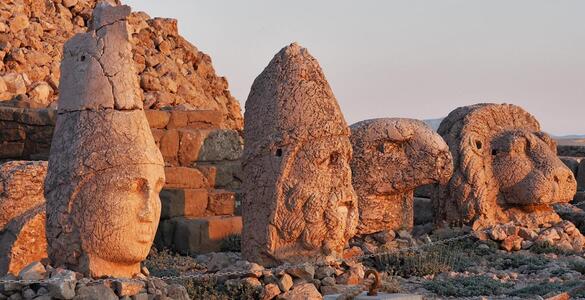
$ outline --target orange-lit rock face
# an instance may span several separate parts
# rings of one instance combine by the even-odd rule
[[[572,173],[560,160],[556,155],[556,145],[548,135],[542,132],[538,123],[534,117],[519,107],[506,104],[479,104],[460,108],[452,112],[443,121],[438,131],[447,142],[453,155],[455,170],[449,183],[442,186],[434,198],[437,209],[437,220],[452,223],[469,223],[479,227],[512,221],[528,226],[537,226],[541,224],[560,221],[549,204],[567,202],[572,199],[576,191],[576,181]]]
[[[50,153],[48,172],[45,184],[45,194],[47,201],[47,235],[49,256],[54,266],[64,266],[89,276],[98,277],[104,276],[131,277],[140,272],[140,262],[146,258],[154,237],[160,215],[160,200],[158,195],[165,181],[163,158],[154,140],[139,98],[138,80],[131,61],[131,47],[128,37],[126,19],[131,10],[126,6],[112,7],[102,2],[94,10],[92,30],[75,36],[65,44],[61,70],[68,73],[61,72],[59,108]]]
[[[383,118],[362,121],[354,124],[350,127],[352,131],[351,140],[354,152],[354,156],[351,162],[353,185],[359,197],[360,222],[358,226],[358,233],[367,234],[385,230],[395,230],[413,227],[413,190],[420,185],[441,182],[446,183],[451,176],[453,169],[452,158],[448,147],[442,138],[423,122],[418,120],[393,118]]]
[[[11,161],[0,165],[0,276],[9,273],[17,275],[22,268],[33,262],[47,257],[47,244],[45,234],[45,214],[44,210],[45,202],[43,194],[43,184],[47,170],[47,163],[35,161]]]
[[[285,153],[283,160],[287,160],[286,164],[290,164],[280,179],[280,200],[273,222],[275,231],[280,238],[274,245],[278,256],[294,255],[286,249],[299,240],[305,250],[320,251],[322,247],[326,254],[334,252],[341,253],[346,242],[353,234],[357,215],[356,206],[356,195],[351,186],[351,172],[349,164],[352,152],[350,144],[346,137],[331,137],[304,144],[297,149],[287,149],[290,153]]]
[[[502,133],[492,142],[491,148],[493,163],[494,176],[502,193],[499,199],[503,204],[518,205],[548,204],[571,201],[576,191],[576,182],[572,172],[556,156],[556,143],[547,134],[540,132],[531,132],[524,130],[515,130]]]
[[[284,262],[317,261],[327,255],[339,255],[351,236],[355,233],[357,222],[357,197],[351,185],[351,171],[349,165],[352,153],[348,128],[331,89],[317,61],[303,48],[296,44],[291,44],[281,50],[255,80],[246,104],[244,137],[243,182],[245,196],[242,208],[243,225],[242,240],[242,252],[246,259],[265,265],[272,265]]]

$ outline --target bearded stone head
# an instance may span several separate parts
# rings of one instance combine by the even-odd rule
[[[340,254],[348,240],[354,234],[357,221],[357,199],[351,184],[351,172],[349,164],[352,153],[348,128],[333,94],[316,60],[303,48],[296,44],[291,44],[281,50],[255,80],[246,103],[244,137],[244,182],[245,198],[242,211],[244,224],[242,244],[242,252],[247,259],[268,265],[284,262],[305,261],[332,254]]]
[[[531,226],[557,221],[558,217],[552,210],[550,204],[571,201],[576,191],[576,181],[573,174],[556,155],[556,144],[547,134],[541,131],[540,126],[535,118],[518,106],[507,104],[478,104],[456,109],[441,123],[438,131],[447,142],[453,155],[455,169],[454,174],[448,184],[442,186],[434,197],[438,219],[450,223],[459,223],[472,224],[477,227],[484,227],[497,223],[513,221]]]
[[[361,234],[368,234],[383,230],[409,229],[413,227],[413,191],[417,186],[434,183],[446,183],[451,176],[453,169],[452,157],[447,145],[441,137],[422,121],[410,119],[392,118],[382,118],[362,121],[351,126],[351,141],[354,152],[354,156],[351,162],[353,185],[358,195],[360,219],[357,231]]]

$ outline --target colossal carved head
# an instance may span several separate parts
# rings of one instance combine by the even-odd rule
[[[243,253],[247,259],[268,265],[284,261],[302,261],[317,258],[322,255],[340,253],[346,243],[353,234],[357,223],[357,209],[356,196],[351,184],[351,172],[349,164],[352,153],[348,129],[335,98],[316,60],[303,48],[294,43],[280,51],[254,82],[246,104],[245,116],[244,177],[245,200],[243,207],[244,228],[243,233]]]
[[[49,244],[49,256],[55,266],[64,266],[93,277],[109,276],[130,277],[140,272],[140,262],[146,258],[155,235],[160,215],[160,205],[159,193],[165,183],[163,158],[153,139],[141,102],[137,76],[134,71],[126,21],[130,9],[126,6],[113,7],[101,2],[94,11],[92,30],[75,36],[65,44],[60,85],[59,109],[51,147],[47,177],[45,183],[45,193],[47,204],[47,237]]]
[[[556,155],[556,144],[548,135],[540,130],[540,126],[536,119],[520,107],[508,104],[478,104],[456,109],[442,122],[438,131],[447,142],[453,155],[455,168],[454,175],[447,185],[442,186],[435,197],[439,219],[452,223],[472,223],[477,226],[487,226],[496,222],[515,221],[533,223],[524,225],[535,225],[555,216],[548,204],[571,201],[576,191],[576,181],[570,169],[565,166]],[[548,217],[525,218],[526,215],[533,215],[547,211]]]
[[[441,137],[422,121],[410,119],[390,118],[382,118],[362,121],[351,126],[351,138],[354,154],[351,164],[352,169],[353,185],[359,198],[360,223],[358,227],[359,233],[371,233],[387,229],[394,230],[402,228],[411,228],[413,224],[413,190],[420,185],[440,182],[445,183],[449,180],[453,170],[452,158],[447,145]]]
[[[418,186],[432,183],[449,181],[452,171],[452,160],[449,149],[444,140],[422,121],[410,119],[390,118],[384,118],[361,121],[351,126],[351,140],[354,152],[352,164],[354,187],[358,193],[362,192],[369,195],[391,195],[414,190]]]

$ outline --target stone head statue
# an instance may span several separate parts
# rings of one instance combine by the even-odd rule
[[[358,227],[358,234],[368,234],[384,230],[413,229],[413,192],[416,187],[422,185],[441,182],[446,183],[451,176],[453,169],[452,157],[447,145],[441,137],[422,121],[410,119],[392,118],[383,118],[361,121],[351,126],[351,140],[354,156],[351,162],[353,185],[358,197],[360,220]]]
[[[126,6],[112,6],[101,1],[95,8],[89,32],[76,35],[65,44],[61,72],[59,108],[50,154],[48,171],[45,183],[45,193],[47,204],[47,234],[49,256],[54,266],[64,266],[93,277],[109,276],[130,277],[140,272],[140,262],[146,258],[155,235],[160,215],[160,204],[159,193],[165,183],[163,158],[154,141],[142,107],[137,76],[134,72],[126,22],[130,9]]]
[[[267,265],[278,263],[312,260],[331,254],[340,254],[348,240],[354,233],[358,218],[356,196],[351,184],[351,172],[349,164],[352,153],[348,128],[335,98],[317,61],[303,48],[296,44],[291,44],[280,51],[253,83],[246,105],[244,134],[245,140],[243,165],[245,198],[242,211],[244,223],[242,246],[243,255],[248,259]]]
[[[557,221],[558,217],[551,209],[550,204],[571,201],[576,191],[576,181],[572,173],[556,155],[556,145],[552,138],[540,130],[540,126],[535,118],[518,106],[507,104],[479,104],[458,108],[449,114],[442,122],[438,131],[449,145],[454,161],[454,173],[448,184],[442,185],[435,197],[437,219],[450,223],[462,223],[471,224],[477,227],[484,227],[496,223],[514,221],[528,226]]]

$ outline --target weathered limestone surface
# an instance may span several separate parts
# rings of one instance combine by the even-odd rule
[[[421,185],[440,182],[446,183],[452,175],[453,165],[451,154],[447,145],[442,138],[423,122],[411,119],[386,118],[361,121],[351,126],[351,140],[354,156],[351,162],[353,186],[357,193],[360,218],[358,233],[363,234],[368,234],[384,230],[391,230],[412,229],[414,220],[413,211],[413,192],[415,188]]]
[[[47,169],[47,162],[11,161],[0,165],[0,276],[9,273],[17,275],[21,269],[34,261],[47,257],[47,246],[45,234],[45,222],[43,184]]]
[[[94,22],[89,32],[77,35],[65,44],[62,69],[80,72],[77,79],[62,74],[60,87],[61,95],[58,114],[50,153],[47,177],[45,183],[45,195],[47,203],[47,234],[49,257],[54,266],[64,266],[92,277],[110,276],[131,277],[140,272],[140,262],[146,258],[154,238],[160,215],[160,204],[159,193],[165,182],[163,158],[154,141],[141,105],[137,100],[138,82],[131,64],[114,72],[108,71],[112,66],[129,57],[131,50],[125,19],[130,12],[128,7],[120,6],[112,7],[102,1],[94,10]],[[87,91],[94,91],[97,80],[105,89],[94,95]],[[74,93],[64,92],[76,88]]]
[[[73,1],[49,0],[47,1],[0,1],[0,9],[3,22],[0,27],[0,105],[33,108],[55,107],[59,91],[60,74],[65,73],[74,76],[75,71],[61,70],[60,65],[63,55],[63,44],[77,33],[84,32],[91,26],[93,10],[98,0]],[[178,34],[177,21],[173,19],[153,18],[142,12],[134,12],[129,17],[129,32],[134,50],[126,57],[113,59],[135,64],[135,69],[140,78],[139,98],[135,98],[131,101],[144,101],[144,107],[156,109],[166,107],[181,110],[211,110],[218,114],[222,128],[242,131],[243,120],[238,101],[229,93],[227,79],[216,75],[209,56],[199,50]],[[92,81],[94,90],[99,93],[106,83],[102,77]],[[95,22],[99,26],[119,19],[120,13]],[[68,91],[71,96],[81,99],[83,95],[73,95],[80,92],[91,93],[92,89]],[[101,67],[93,60],[88,60],[88,67],[93,68]],[[112,70],[127,65],[118,65],[108,64]],[[135,92],[131,89],[114,91],[118,93]]]
[[[243,187],[245,195],[242,211],[244,226],[242,234],[242,253],[246,259],[266,265],[288,262],[316,260],[326,255],[340,254],[347,242],[354,234],[358,219],[357,198],[351,184],[351,170],[349,164],[352,153],[348,128],[333,94],[317,61],[303,48],[296,44],[292,44],[280,50],[253,83],[246,105],[245,116],[243,169],[244,173]]]
[[[471,224],[475,227],[483,227],[511,221],[532,227],[545,223],[557,223],[559,218],[552,208],[551,204],[571,201],[576,191],[576,183],[574,175],[556,155],[556,144],[548,135],[541,131],[540,126],[535,118],[518,106],[506,104],[479,104],[456,109],[443,120],[438,131],[449,145],[454,161],[454,174],[448,184],[442,186],[434,197],[436,219],[448,223],[464,223]]]

